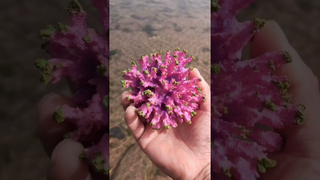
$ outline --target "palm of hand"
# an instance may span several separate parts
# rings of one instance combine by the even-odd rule
[[[128,106],[131,104],[125,99],[130,92],[124,92],[122,95],[122,105],[126,112],[125,119],[128,126],[142,150],[146,153],[153,163],[166,174],[175,179],[181,179],[185,180],[198,178],[206,178],[210,176],[210,159],[211,155],[210,148],[210,128],[211,130],[210,121],[211,110],[210,107],[210,87],[196,68],[189,74],[189,79],[196,78],[201,78],[202,80],[199,84],[203,93],[207,98],[207,100],[199,103],[199,109],[196,111],[197,115],[192,118],[192,125],[188,124],[185,122],[181,124],[176,128],[169,129],[162,128],[159,130],[153,130],[150,124],[145,124],[145,119],[138,117],[133,106]]]
[[[181,124],[176,128],[168,130],[166,129],[162,129],[158,131],[153,130],[151,126],[147,125],[146,131],[139,140],[138,142],[142,149],[149,157],[161,170],[175,179],[185,179],[190,177],[194,178],[199,174],[198,170],[202,169],[210,163],[210,127],[210,112],[199,110],[197,115],[192,119],[192,124],[190,125],[186,123]]]

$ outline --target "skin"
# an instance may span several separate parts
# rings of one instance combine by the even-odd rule
[[[51,163],[50,168],[48,172],[47,179],[50,180],[91,180],[87,164],[80,160],[79,156],[83,150],[83,146],[80,144],[71,140],[63,140],[62,136],[71,130],[71,126],[66,123],[58,124],[52,119],[52,115],[56,109],[58,105],[68,104],[72,106],[72,101],[68,98],[60,95],[54,94],[49,94],[42,99],[40,103],[39,110],[39,116],[38,133],[43,147],[49,157],[51,157]]]
[[[301,126],[294,125],[287,127],[279,132],[285,139],[285,143],[282,151],[271,155],[269,157],[277,161],[277,166],[273,169],[268,170],[266,174],[262,175],[262,180],[278,179],[285,180],[311,180],[320,179],[320,131],[318,130],[320,126],[319,116],[320,100],[319,87],[318,80],[309,67],[306,65],[298,54],[289,43],[284,33],[275,21],[269,21],[262,30],[255,38],[251,47],[251,54],[253,58],[268,52],[277,51],[286,51],[290,53],[294,61],[284,66],[276,72],[276,74],[283,75],[287,75],[291,84],[289,91],[293,96],[293,102],[303,104],[306,106],[305,117],[305,123]]]
[[[268,170],[267,174],[263,174],[261,178],[263,180],[277,179],[286,180],[309,180],[320,179],[320,132],[318,129],[320,125],[319,117],[320,97],[318,80],[312,72],[306,65],[298,54],[289,43],[281,29],[275,21],[268,21],[262,31],[258,33],[251,45],[251,54],[253,58],[268,52],[283,50],[287,51],[293,56],[293,62],[286,65],[276,72],[276,74],[287,75],[291,83],[290,91],[294,96],[294,102],[304,104],[307,108],[305,112],[306,121],[304,125],[298,127],[293,125],[278,132],[285,138],[285,143],[282,151],[271,155],[269,157],[276,160],[277,164],[276,168]],[[159,168],[174,179],[211,179],[208,175],[210,171],[210,146],[208,142],[210,142],[210,110],[209,87],[207,83],[202,81],[203,91],[207,94],[207,101],[201,105],[197,115],[192,121],[193,125],[183,124],[176,129],[155,131],[151,131],[150,125],[145,125],[143,119],[139,119],[134,112],[134,107],[130,106],[124,99],[127,92],[124,93],[122,102],[123,106],[126,111],[125,119],[132,133],[140,147]],[[62,135],[72,129],[68,123],[57,124],[52,119],[52,115],[58,105],[66,104],[73,105],[69,98],[55,94],[50,94],[43,98],[39,106],[39,121],[38,132],[42,144],[46,152],[52,161],[48,174],[48,180],[96,180],[103,179],[93,174],[91,174],[86,164],[78,158],[83,149],[82,145],[76,142],[69,140],[62,140]],[[195,68],[190,76],[193,77],[200,77],[200,74]],[[172,148],[174,144],[180,148]]]
[[[203,79],[199,84],[204,94],[208,97],[205,102],[201,102],[199,110],[197,111],[197,115],[192,118],[192,124],[183,123],[178,126],[179,127],[168,130],[162,127],[160,130],[153,130],[150,124],[145,124],[145,120],[136,114],[134,106],[128,106],[132,102],[125,100],[129,92],[124,92],[122,95],[122,105],[126,111],[125,120],[128,126],[141,149],[147,154],[151,161],[165,173],[174,179],[188,180],[197,179],[210,179],[210,98],[210,87],[201,76],[197,69],[193,69],[189,76],[189,79],[195,78],[199,78]]]

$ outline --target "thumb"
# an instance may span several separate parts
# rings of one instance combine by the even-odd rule
[[[91,179],[88,166],[84,161],[79,158],[80,155],[83,151],[83,146],[79,143],[75,142],[71,140],[64,140],[57,145],[54,150],[51,157],[52,162],[49,173],[48,174],[48,180],[91,180]]]

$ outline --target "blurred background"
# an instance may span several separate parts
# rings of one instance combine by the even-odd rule
[[[37,39],[38,30],[45,28],[49,24],[57,25],[58,22],[69,24],[69,18],[66,8],[70,0],[54,0],[48,1],[34,0],[22,1],[0,0],[0,25],[0,163],[0,180],[44,180],[49,166],[49,159],[42,148],[37,136],[36,129],[38,118],[38,103],[45,94],[52,92],[68,95],[70,94],[65,82],[46,86],[41,85],[39,81],[40,73],[32,63],[39,58],[50,58],[40,47],[43,41]],[[178,47],[188,50],[188,54],[197,57],[192,66],[199,68],[205,79],[209,81],[210,28],[209,1],[205,0],[192,1],[146,0],[135,1],[125,0],[110,0],[110,33],[111,37],[110,42],[110,85],[111,95],[110,106],[111,116],[110,120],[111,130],[110,146],[111,150],[111,175],[113,179],[168,179],[165,175],[158,170],[139,149],[123,120],[123,111],[120,105],[120,96],[122,92],[120,81],[121,77],[120,72],[126,68],[130,67],[130,62],[136,60],[143,54],[149,54],[156,50],[172,50]],[[320,48],[320,1],[306,0],[258,0],[247,9],[241,12],[238,19],[245,20],[251,20],[257,17],[276,20],[284,30],[290,42],[316,75],[320,78],[318,55]],[[88,0],[80,0],[88,14],[89,26],[100,30],[97,12]]]
[[[0,14],[0,84],[0,180],[45,180],[50,161],[43,149],[38,138],[36,130],[38,121],[38,104],[42,97],[49,93],[57,93],[71,96],[65,82],[44,86],[39,82],[40,72],[33,64],[36,59],[45,58],[50,58],[41,48],[42,40],[37,39],[38,31],[45,28],[50,24],[57,27],[58,23],[70,24],[69,15],[66,9],[71,0],[52,0],[48,1],[38,0],[21,1],[1,0],[0,5],[1,9]],[[79,0],[88,14],[89,26],[99,30],[101,30],[98,13],[89,0]]]

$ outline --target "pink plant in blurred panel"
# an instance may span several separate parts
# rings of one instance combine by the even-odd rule
[[[273,73],[283,65],[292,61],[290,55],[286,52],[271,52],[249,60],[242,60],[242,51],[249,42],[264,25],[265,21],[261,19],[256,19],[252,21],[240,22],[236,19],[236,15],[240,9],[247,7],[253,0],[221,0],[217,1],[211,0],[211,7],[212,12],[211,17],[212,28],[211,29],[211,53],[212,71],[211,82],[212,130],[211,134],[212,140],[212,177],[217,180],[231,179],[240,180],[255,180],[260,177],[260,173],[265,173],[267,169],[272,168],[276,166],[276,161],[268,158],[268,153],[280,151],[284,140],[276,130],[281,129],[288,125],[293,124],[301,125],[304,122],[303,105],[296,105],[291,102],[291,96],[288,92],[290,85],[285,76],[278,76]]]
[[[109,0],[91,0],[100,13],[100,18],[103,28],[103,32],[99,33],[92,29],[87,27],[87,15],[80,3],[76,0],[70,3],[67,9],[71,17],[71,26],[66,25],[59,23],[57,31],[53,26],[49,25],[46,29],[40,31],[38,37],[46,42],[41,47],[52,57],[49,59],[40,59],[35,62],[36,67],[42,71],[40,81],[44,84],[55,83],[63,79],[67,79],[76,91],[73,97],[76,107],[72,107],[65,105],[59,106],[53,116],[54,120],[58,123],[62,123],[68,121],[74,125],[74,131],[69,133],[63,137],[70,138],[83,144],[85,148],[85,150],[81,157],[86,159],[96,171],[108,174],[109,170],[109,111],[108,106],[109,100],[108,96],[109,92],[109,77],[108,73],[109,49]]]

